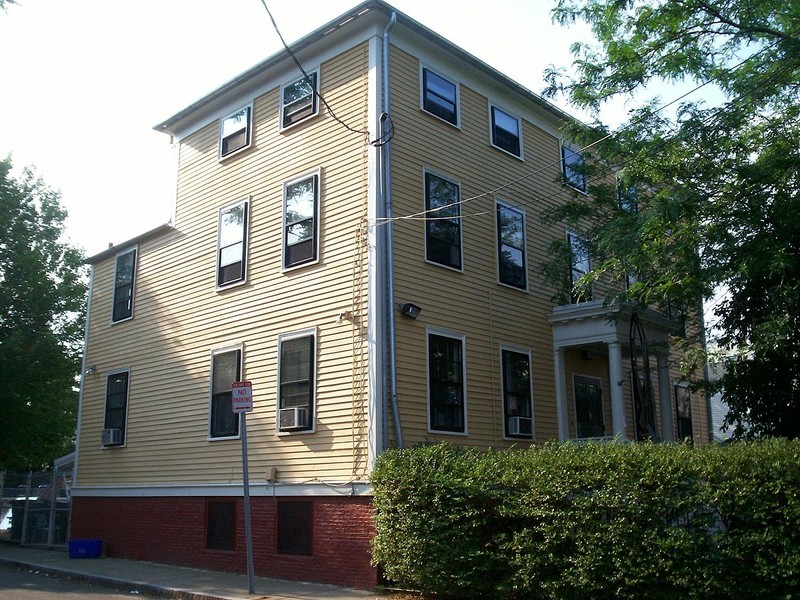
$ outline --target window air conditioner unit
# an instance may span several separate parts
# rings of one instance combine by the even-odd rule
[[[303,429],[307,427],[308,419],[308,408],[305,406],[299,406],[297,407],[283,408],[279,410],[279,430],[283,431],[286,430]]]
[[[532,436],[532,420],[530,417],[510,416],[508,422],[508,435],[519,435]]]
[[[109,429],[103,429],[101,439],[103,446],[114,446],[122,444],[122,430],[117,428],[113,428]]]

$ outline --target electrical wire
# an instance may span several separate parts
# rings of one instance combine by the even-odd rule
[[[370,145],[378,147],[386,144],[393,138],[395,129],[391,117],[388,113],[382,113],[380,116],[381,127],[384,132],[380,136],[373,140],[369,140],[370,132],[365,129],[356,129],[337,116],[334,111],[313,83],[309,75],[295,54],[286,42],[265,0],[260,0],[263,5],[276,32],[284,48],[302,74],[305,81],[309,86],[319,101],[326,109],[333,119],[350,132],[363,136]],[[388,120],[388,125],[384,125]]]
[[[496,213],[498,209],[447,217],[429,217],[428,215],[450,208],[463,205],[496,193],[563,164],[563,159],[555,159],[538,168],[512,180],[506,182],[489,190],[452,203],[406,215],[396,216],[389,218],[379,218],[371,220],[374,226],[381,226],[390,221],[413,220],[454,220]],[[689,96],[706,86],[714,82],[715,78],[711,78],[663,105],[653,112],[632,121],[615,132],[611,132],[577,150],[576,154],[581,154],[609,139],[632,128],[642,122],[645,118],[659,113]],[[779,41],[779,39],[726,70],[732,72],[740,68],[746,63],[759,55],[772,49]],[[602,179],[610,173],[621,169],[629,161],[622,161],[610,166],[590,179],[595,180]],[[723,106],[704,120],[704,123],[721,112],[727,106],[758,91],[752,88],[751,91]],[[668,143],[672,143],[677,139],[673,137],[651,148],[650,152],[658,150]],[[537,200],[545,200],[569,191],[563,188]],[[532,206],[531,202],[520,202],[510,207],[519,208],[526,206]]]

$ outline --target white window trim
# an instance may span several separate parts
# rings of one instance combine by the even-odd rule
[[[428,174],[441,178],[457,186],[458,190],[458,196],[459,216],[458,220],[460,233],[459,240],[459,249],[461,260],[461,268],[457,268],[427,259],[427,252],[428,239],[426,223],[423,228],[423,256],[426,263],[455,272],[463,273],[465,269],[463,219],[461,213],[462,190],[461,180],[432,169],[425,167],[423,168],[422,187],[423,209],[427,211],[427,186],[426,179]],[[426,216],[436,216],[436,212],[429,214],[426,211]]]
[[[426,368],[425,372],[426,392],[427,429],[429,434],[456,436],[465,437],[469,435],[468,424],[468,410],[467,359],[466,335],[435,327],[427,326],[425,340]],[[431,425],[432,422],[430,409],[431,405],[430,382],[430,358],[429,354],[430,340],[431,335],[461,340],[462,358],[463,408],[464,432],[445,431],[433,429]]]
[[[536,441],[535,415],[534,410],[533,368],[532,353],[530,349],[501,343],[499,350],[499,358],[501,385],[501,393],[500,400],[503,423],[503,439],[511,441]],[[503,352],[505,351],[527,355],[530,373],[530,413],[532,433],[530,437],[514,436],[509,436],[507,430],[507,425],[505,401],[505,379],[503,376]]]
[[[448,125],[457,129],[461,129],[461,109],[460,82],[454,79],[449,76],[445,76],[440,70],[433,68],[426,64],[420,62],[419,69],[420,105],[420,110],[425,113]],[[456,98],[455,99],[456,122],[455,124],[424,108],[425,99],[424,71],[426,70],[432,72],[436,75],[454,85]]]
[[[316,117],[320,112],[320,96],[321,84],[320,67],[312,69],[305,69],[308,76],[316,75],[316,88],[312,94],[314,97],[312,101],[315,107],[312,113],[296,122],[284,126],[284,112],[285,106],[283,102],[284,89],[288,86],[293,84],[305,78],[305,75],[301,75],[283,83],[280,87],[278,100],[279,104],[279,132],[284,132],[306,123]]]
[[[229,352],[240,351],[240,362],[239,366],[240,372],[240,380],[245,381],[244,363],[245,365],[244,345],[243,343],[213,349],[210,354],[208,372],[210,376],[209,379],[207,430],[207,441],[212,442],[240,439],[241,433],[241,414],[238,415],[239,420],[238,435],[234,436],[211,436],[212,417],[213,395],[213,379],[214,357],[218,354],[223,354]]]
[[[566,186],[583,195],[589,196],[588,187],[588,181],[586,175],[581,173],[584,180],[585,191],[573,184],[568,177],[566,172],[567,166],[564,151],[566,149],[580,156],[581,160],[585,162],[585,158],[583,152],[576,151],[573,145],[562,139],[560,142],[559,150],[561,166],[561,172]]]
[[[137,273],[138,269],[140,256],[138,244],[119,252],[115,254],[114,263],[114,271],[112,283],[111,314],[110,321],[112,325],[132,320],[134,316],[137,279],[138,279]],[[114,320],[114,315],[116,288],[117,268],[117,264],[119,257],[130,252],[135,252],[132,276],[131,303],[131,312],[130,316],[118,320]]]
[[[575,440],[593,440],[608,439],[608,435],[589,437],[578,437],[578,422],[577,405],[576,384],[575,385],[576,378],[582,378],[598,382],[601,395],[601,403],[603,418],[604,430],[608,426],[606,419],[606,396],[604,392],[602,378],[592,375],[588,375],[572,372],[572,399],[575,430]]]
[[[524,161],[524,150],[522,120],[520,116],[513,112],[508,110],[498,103],[488,100],[488,126],[489,142],[491,146],[507,155],[519,160]],[[492,108],[498,109],[510,117],[517,120],[519,132],[520,155],[517,155],[499,146],[494,143],[494,129],[492,117]]]
[[[529,288],[527,238],[527,227],[526,212],[524,208],[501,198],[495,197],[496,216],[495,223],[495,248],[497,256],[496,264],[497,274],[497,283],[505,287],[521,292],[528,292]],[[500,212],[499,207],[501,207],[521,213],[523,226],[523,249],[522,247],[524,267],[525,284],[522,288],[502,282],[500,278],[500,253],[499,224]]]
[[[217,291],[227,290],[231,288],[246,284],[248,280],[249,229],[250,223],[251,197],[248,195],[237,200],[218,209],[217,228],[217,241],[215,263],[215,285]],[[221,239],[221,229],[220,227],[222,212],[241,204],[245,204],[245,220],[243,236],[242,278],[239,280],[219,285]]]
[[[220,117],[218,128],[218,138],[217,142],[218,148],[218,161],[222,162],[246,150],[252,146],[253,142],[253,102],[240,107]],[[245,145],[233,151],[223,155],[222,151],[223,135],[223,127],[224,121],[245,109],[248,109],[248,119],[246,128],[247,134],[247,141]]]
[[[124,442],[120,445],[106,446],[100,443],[100,447],[104,450],[111,450],[126,447],[128,441],[129,421],[129,417],[131,382],[131,367],[110,370],[105,373],[105,387],[103,393],[103,425],[102,429],[106,429],[106,418],[108,382],[109,377],[122,373],[128,373],[128,378],[126,396],[125,417]]]
[[[318,399],[316,395],[319,369],[319,339],[317,326],[309,328],[279,335],[277,348],[276,385],[275,431],[277,436],[294,436],[308,434],[312,434],[316,432],[316,418]],[[281,347],[283,342],[290,340],[309,336],[313,338],[314,347],[313,366],[313,379],[310,392],[312,406],[309,417],[311,420],[311,428],[302,430],[292,431],[284,431],[280,430],[279,412],[281,408],[280,404],[281,384]]]
[[[321,168],[316,169],[305,173],[284,182],[282,190],[281,219],[281,271],[285,273],[318,264],[321,259],[321,251],[320,236],[321,228],[322,184],[322,175]],[[286,193],[287,187],[294,184],[315,176],[316,176],[315,219],[314,226],[314,235],[315,257],[313,260],[286,267]]]

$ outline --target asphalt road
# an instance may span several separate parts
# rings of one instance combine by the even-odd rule
[[[82,599],[105,600],[130,600],[134,598],[149,599],[154,597],[133,590],[120,591],[84,582],[57,578],[25,569],[19,569],[5,565],[0,565],[0,600],[75,600]]]

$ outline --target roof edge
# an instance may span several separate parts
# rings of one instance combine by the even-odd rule
[[[139,235],[118,244],[111,245],[105,250],[85,259],[84,264],[93,265],[111,256],[115,255],[126,248],[151,239],[159,237],[162,235],[175,231],[175,227],[169,222],[160,225]]]

